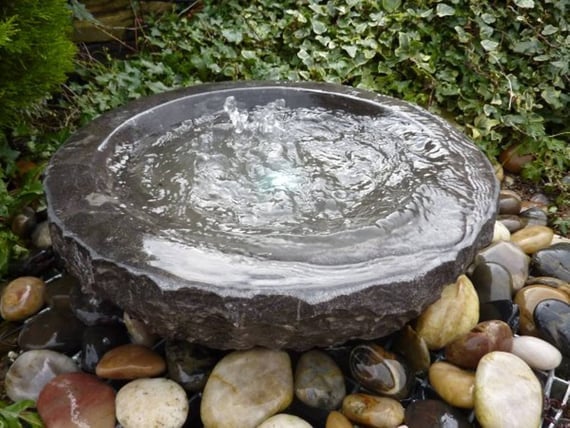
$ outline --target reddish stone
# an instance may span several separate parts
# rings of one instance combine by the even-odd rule
[[[166,362],[161,356],[146,346],[133,344],[126,344],[113,349],[104,354],[96,367],[96,374],[100,377],[112,379],[134,379],[138,378],[158,376],[166,370]]]
[[[92,375],[78,372],[58,375],[53,379],[42,389],[37,402],[37,410],[46,428],[75,428],[79,427],[100,428],[115,428],[115,392],[111,387]]]
[[[520,173],[523,167],[527,164],[534,160],[534,156],[531,154],[523,154],[519,151],[520,145],[512,145],[505,150],[500,154],[499,159],[505,170],[512,173],[516,174]]]

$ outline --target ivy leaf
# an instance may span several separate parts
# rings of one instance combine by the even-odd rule
[[[224,38],[228,41],[232,43],[238,44],[242,42],[243,38],[243,36],[242,32],[237,29],[223,29],[221,33]]]
[[[542,30],[541,34],[547,36],[545,35],[549,35],[557,33],[559,30],[559,28],[549,24],[545,26],[546,27]]]
[[[351,46],[345,45],[341,47],[347,52],[350,57],[351,58],[355,58],[357,50],[357,47],[355,46]]]
[[[382,3],[383,9],[389,12],[393,12],[398,9],[401,5],[401,0],[382,0]]]
[[[485,50],[489,52],[494,51],[496,50],[499,44],[498,42],[492,40],[486,39],[484,41],[483,39],[480,43]]]
[[[452,7],[444,3],[439,3],[436,8],[436,15],[440,17],[451,16],[455,14],[455,9]]]
[[[534,8],[535,4],[534,5],[534,0],[515,0],[514,2],[518,7],[522,8],[526,8],[530,9]]]
[[[561,95],[561,91],[557,90],[556,90],[552,87],[548,87],[541,92],[541,97],[550,105],[555,108],[562,108],[563,106],[560,100]]]
[[[327,31],[327,27],[323,22],[316,19],[312,19],[311,22],[312,28],[314,33],[318,35],[325,33]]]

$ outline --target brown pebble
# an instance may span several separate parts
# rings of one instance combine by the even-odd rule
[[[532,161],[534,158],[532,154],[523,154],[519,151],[520,145],[512,145],[502,152],[499,157],[499,160],[503,166],[504,170],[515,174],[519,174],[524,166]]]
[[[352,423],[341,413],[337,411],[331,411],[328,416],[326,422],[325,428],[353,428]]]
[[[511,241],[516,244],[527,254],[533,254],[536,252],[549,246],[554,234],[552,229],[544,226],[527,226],[511,235]]]
[[[567,294],[563,291],[549,286],[537,285],[523,287],[515,295],[514,303],[519,306],[520,314],[520,319],[519,334],[534,336],[539,336],[538,332],[534,322],[533,314],[536,307],[542,300],[553,299],[560,300],[570,305],[570,300]]]
[[[6,321],[19,321],[24,320],[36,313],[42,308],[45,302],[44,298],[45,290],[45,284],[42,279],[35,277],[20,277],[10,282],[4,289],[0,301],[0,314]]]
[[[113,349],[104,354],[96,367],[96,375],[103,378],[116,379],[133,379],[157,376],[164,372],[166,368],[165,360],[158,354],[146,346],[134,344],[126,344]]]

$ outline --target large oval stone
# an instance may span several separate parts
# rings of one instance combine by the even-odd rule
[[[225,356],[214,368],[209,377],[203,392],[200,413],[205,428],[230,428],[234,427],[253,428],[271,416],[285,409],[291,402],[293,398],[293,377],[290,359],[286,352],[259,348],[246,351],[235,351]]]
[[[475,388],[474,392],[475,412],[478,421],[484,428],[497,427],[535,428],[540,426],[543,406],[543,398],[541,384],[528,365],[518,357],[510,353],[495,351],[484,356],[479,363],[475,376]]]
[[[185,339],[219,349],[244,349],[259,345],[276,348],[308,349],[358,338],[373,339],[392,333],[420,314],[469,264],[478,250],[491,241],[499,191],[493,168],[481,151],[447,123],[414,105],[365,91],[329,84],[279,82],[233,82],[203,85],[141,99],[100,117],[74,135],[51,160],[45,183],[53,245],[87,292],[96,292],[153,328],[162,337]],[[238,134],[223,109],[230,95],[235,103],[232,117],[259,117],[259,122],[249,122],[235,147],[256,158],[236,167],[233,149],[186,138],[197,131],[223,145],[228,141],[216,138],[219,132]],[[297,112],[311,111],[314,131],[298,130]],[[277,99],[292,115],[264,113]],[[333,118],[331,132],[322,126],[326,114]],[[270,133],[251,134],[256,123]],[[221,179],[220,192],[207,191]],[[241,188],[242,176],[251,187]],[[300,202],[311,209],[296,209]],[[246,197],[232,197],[234,191]]]

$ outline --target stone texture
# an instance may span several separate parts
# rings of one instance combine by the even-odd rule
[[[394,344],[394,351],[404,356],[414,373],[426,373],[431,363],[431,359],[429,349],[424,339],[416,333],[414,329],[409,324],[399,331]]]
[[[570,305],[566,302],[558,300],[545,300],[537,304],[534,313],[534,321],[539,335],[560,350],[565,356],[570,357]]]
[[[429,349],[435,350],[442,348],[447,344],[471,330],[477,323],[479,316],[479,302],[477,294],[471,282],[465,275],[461,275],[455,283],[445,286],[440,298],[434,303],[418,318],[416,328],[417,334],[424,339]]]
[[[516,244],[527,254],[533,254],[536,252],[549,246],[554,234],[553,230],[545,226],[528,226],[514,233],[511,237],[511,241]]]
[[[538,275],[552,276],[568,282],[570,282],[570,243],[563,242],[565,243],[559,243],[543,249],[534,254],[532,260],[533,272]]]
[[[345,382],[343,374],[338,366],[331,357],[321,351],[313,350],[302,354],[296,366],[294,380],[295,396],[301,401],[309,406],[319,408],[331,410],[338,408],[346,394]]]
[[[112,349],[105,353],[96,366],[95,372],[99,377],[111,379],[132,379],[156,376],[162,374],[166,369],[166,362],[160,355],[149,348],[141,345],[131,344],[126,344]]]
[[[342,413],[350,420],[358,424],[363,424],[370,427],[377,428],[393,428],[404,422],[404,408],[399,402],[391,398],[385,397],[381,397],[360,393],[347,395],[343,401],[342,408]]]
[[[473,394],[475,382],[475,372],[462,369],[452,364],[442,361],[438,361],[431,365],[428,373],[430,383],[440,397],[449,404],[456,407],[468,409],[473,408],[474,402]]]
[[[504,224],[499,221],[496,221],[494,227],[494,232],[492,240],[493,243],[501,241],[509,241],[511,236],[511,234],[509,230]]]
[[[539,338],[531,336],[516,336],[513,340],[510,352],[516,355],[528,364],[532,368],[538,370],[552,370],[559,366],[562,360],[562,355],[558,349],[549,343]]]
[[[186,390],[190,392],[200,392],[204,387],[208,377],[215,365],[221,357],[219,352],[197,345],[181,341],[168,341],[165,346],[165,356],[169,377],[181,385]]]
[[[520,213],[521,207],[521,199],[519,195],[515,192],[508,190],[501,190],[499,196],[499,214],[503,215],[508,214],[512,214],[516,215]]]
[[[325,428],[353,428],[352,423],[341,413],[337,411],[331,411],[327,417],[326,422]]]
[[[472,425],[461,411],[439,400],[428,399],[415,401],[408,405],[405,412],[405,423],[408,428],[471,428]]]
[[[207,382],[203,392],[200,413],[205,428],[232,428],[238,426],[242,428],[253,428],[271,416],[285,409],[292,402],[294,386],[290,358],[286,352],[259,348],[246,351],[235,351],[225,356],[214,368]]]
[[[505,242],[501,241],[490,246],[479,252],[476,258],[476,263],[487,262],[491,262],[499,264],[506,268],[510,272],[513,283],[513,288],[515,291],[524,286],[528,275],[530,259],[517,245],[510,242]]]
[[[527,286],[518,291],[513,302],[519,306],[520,314],[520,334],[527,335],[538,336],[538,332],[533,318],[535,309],[540,302],[545,300],[556,299],[568,304],[570,303],[570,299],[566,293],[558,289],[547,286],[539,285]]]
[[[500,264],[489,262],[481,262],[476,265],[474,271],[470,274],[470,278],[477,292],[480,303],[497,300],[511,299],[513,292],[513,284],[512,277],[509,271]]]
[[[44,304],[45,283],[42,279],[34,277],[20,277],[10,282],[2,291],[0,299],[0,314],[6,321],[20,321],[25,319],[39,311]]]
[[[313,428],[310,424],[302,419],[296,416],[287,414],[279,414],[269,418],[256,428]]]
[[[153,428],[158,427],[181,428],[186,421],[189,410],[188,400],[184,389],[174,381],[164,378],[155,378],[153,379],[138,379],[130,382],[121,388],[117,394],[115,403],[117,420],[123,428]]]
[[[543,406],[543,397],[540,383],[530,368],[525,362],[515,355],[503,352],[492,352],[483,357],[477,369],[475,377],[475,416],[483,428],[502,427],[535,428],[541,425],[541,418]]]
[[[420,314],[448,284],[464,271],[478,250],[492,240],[498,188],[492,165],[473,144],[443,121],[408,103],[366,92],[328,84],[231,82],[198,86],[142,99],[101,117],[77,133],[51,159],[45,183],[53,245],[87,292],[94,292],[112,301],[163,337],[185,339],[219,349],[246,349],[256,345],[304,350],[357,338],[374,339],[396,331]],[[410,141],[410,151],[423,158],[422,164],[438,163],[425,178],[429,183],[416,182],[402,204],[393,208],[394,215],[365,220],[365,227],[347,226],[330,233],[307,234],[298,231],[275,238],[274,233],[228,234],[216,231],[213,241],[207,234],[190,239],[199,229],[189,232],[183,219],[164,218],[145,211],[134,189],[126,194],[114,194],[116,174],[109,168],[108,159],[122,146],[161,130],[165,132],[182,122],[221,108],[227,96],[236,94],[248,108],[282,98],[291,106],[310,102],[306,107],[337,108],[339,102],[354,113],[383,114],[389,109],[409,124],[421,123],[421,133],[433,135],[429,142],[447,155],[430,157],[435,151],[422,148],[420,142]],[[417,209],[405,207],[409,200],[418,205],[431,200],[422,196],[428,187],[440,198],[425,214],[399,222],[398,215],[416,215]],[[418,222],[429,224],[429,228],[418,227]]]
[[[37,410],[46,428],[76,428],[80,427],[101,428],[115,428],[115,393],[113,388],[91,375],[83,373],[68,373],[56,376],[42,389],[37,402]]]
[[[44,386],[55,377],[60,374],[79,371],[79,369],[74,361],[69,357],[63,354],[49,350],[32,350],[23,353],[15,360],[6,373],[4,382],[6,394],[12,401],[29,400],[37,401],[39,395]]]

